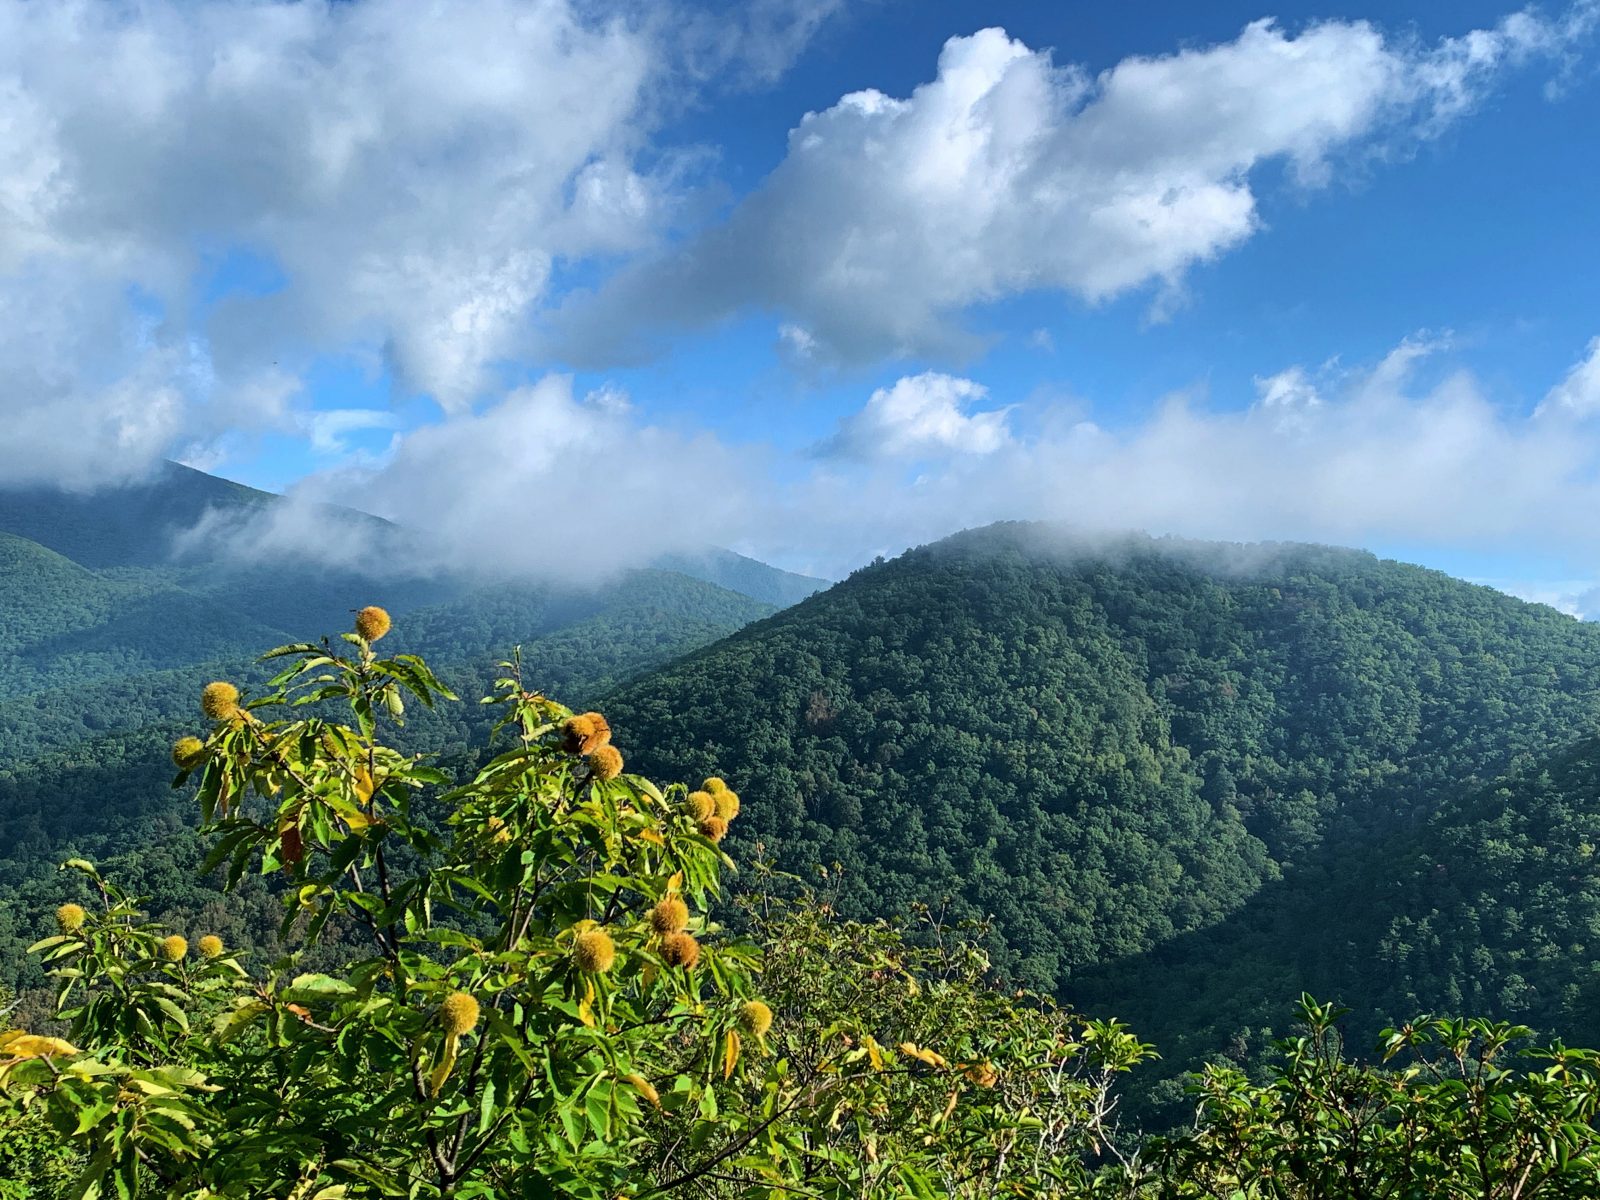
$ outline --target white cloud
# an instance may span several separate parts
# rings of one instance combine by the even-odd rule
[[[341,468],[309,477],[292,491],[302,513],[314,513],[316,503],[337,503],[391,518],[418,536],[421,561],[489,575],[509,571],[588,581],[667,552],[737,542],[757,508],[762,461],[753,452],[738,452],[706,434],[684,434],[640,421],[624,394],[611,387],[575,397],[570,376],[549,376],[477,412],[459,415],[402,435],[383,465]],[[279,514],[275,525],[248,530],[246,539],[298,540],[298,515]]]
[[[312,452],[325,456],[344,455],[350,452],[349,435],[368,430],[393,428],[397,420],[395,414],[387,410],[365,409],[318,410],[304,415],[302,421]]]
[[[815,357],[817,349],[816,339],[808,330],[801,326],[786,322],[779,326],[778,342],[780,354],[797,365],[803,365]]]
[[[426,535],[434,563],[490,574],[505,570],[589,580],[667,552],[720,544],[793,568],[838,578],[870,558],[1000,519],[1064,520],[1086,531],[1142,530],[1229,541],[1286,540],[1395,545],[1551,558],[1600,569],[1600,437],[1570,421],[1512,411],[1488,397],[1470,375],[1445,368],[1437,383],[1419,386],[1416,367],[1424,356],[1445,354],[1447,340],[1419,334],[1365,369],[1289,368],[1260,378],[1244,403],[1211,408],[1202,393],[1170,395],[1143,421],[1111,428],[1078,402],[1033,399],[1014,406],[1028,414],[1012,429],[985,389],[973,380],[933,374],[906,377],[874,393],[818,454],[784,459],[767,448],[652,425],[613,388],[576,396],[569,377],[551,376],[492,405],[401,436],[386,462],[314,475],[297,490],[299,500],[364,507]],[[1582,614],[1600,614],[1600,590],[1580,580],[1499,582],[1497,586]],[[252,536],[305,541],[292,510]]]
[[[1303,368],[1293,368],[1258,381],[1259,401],[1244,408],[1208,409],[1195,396],[1172,396],[1142,423],[1114,431],[1074,413],[1038,414],[1039,435],[1012,441],[982,458],[954,456],[907,487],[902,472],[865,463],[851,470],[835,462],[809,476],[785,499],[788,511],[805,514],[804,533],[821,551],[809,561],[828,572],[963,528],[1000,519],[1064,519],[1090,529],[1129,529],[1229,540],[1309,540],[1359,545],[1379,543],[1480,549],[1521,555],[1538,551],[1600,565],[1600,438],[1544,417],[1512,414],[1486,396],[1471,375],[1456,371],[1429,388],[1417,388],[1413,368],[1422,355],[1442,351],[1439,338],[1410,338],[1371,369],[1329,373],[1319,388]]]
[[[1259,404],[1264,408],[1284,412],[1296,412],[1319,408],[1322,403],[1320,395],[1303,367],[1294,366],[1267,377],[1256,377],[1254,381],[1257,391]]]
[[[654,174],[635,165],[650,120],[646,94],[664,65],[645,35],[623,20],[591,16],[574,0],[489,0],[462,6],[370,0],[344,4],[266,0],[152,0],[132,6],[87,0],[0,0],[0,292],[27,310],[64,299],[114,336],[85,358],[78,333],[59,327],[0,352],[0,417],[10,417],[3,475],[15,479],[18,460],[55,457],[47,427],[79,411],[104,412],[116,431],[79,447],[77,475],[135,471],[168,448],[172,430],[287,422],[287,413],[229,410],[226,400],[300,367],[313,352],[365,344],[388,358],[404,391],[424,391],[459,410],[480,390],[495,362],[524,354],[528,327],[559,261],[625,252],[646,242],[670,202],[671,154]],[[201,327],[190,323],[210,262],[238,247],[274,263],[286,284],[267,296],[227,296]],[[133,416],[100,397],[105,389],[148,389],[155,378],[162,401]]]
[[[1305,428],[1307,419],[1323,402],[1319,391],[1304,367],[1294,366],[1269,376],[1254,378],[1259,408],[1274,415],[1279,430]]]
[[[703,78],[722,76],[739,89],[773,82],[785,74],[825,24],[845,8],[844,0],[743,0],[719,9],[701,5],[671,11],[669,18],[685,48],[685,57],[691,72]]]
[[[1600,615],[1600,589],[1594,580],[1533,580],[1509,578],[1478,578],[1470,581],[1491,587],[1530,602],[1542,604],[1579,619],[1592,620]]]
[[[164,338],[117,296],[79,288],[76,277],[51,265],[37,265],[0,283],[0,484],[49,485],[84,491],[136,477],[187,431],[186,383],[193,373],[182,346]]]
[[[1562,414],[1577,417],[1589,417],[1600,413],[1600,336],[1589,343],[1585,357],[1573,366],[1561,382],[1549,392],[1539,407],[1538,414]]]
[[[1321,21],[1292,36],[1269,20],[1248,25],[1234,42],[1162,56],[1129,58],[1096,77],[991,28],[946,42],[934,79],[900,99],[872,89],[843,96],[832,108],[808,114],[790,134],[787,158],[729,217],[676,253],[626,272],[597,295],[568,305],[557,342],[572,357],[594,361],[634,352],[639,325],[695,326],[749,307],[775,312],[837,359],[962,353],[978,343],[959,323],[967,307],[1025,291],[1054,288],[1097,302],[1154,282],[1163,312],[1180,298],[1184,273],[1249,239],[1260,225],[1251,173],[1265,161],[1283,160],[1305,186],[1327,183],[1340,153],[1390,140],[1431,136],[1472,108],[1506,68],[1536,55],[1558,58],[1591,29],[1596,7],[1586,3],[1556,24],[1520,12],[1497,25],[1426,47],[1386,38],[1367,22]]]
[[[839,430],[818,449],[821,454],[863,459],[913,459],[957,454],[986,455],[998,450],[1010,441],[1006,409],[969,412],[970,406],[987,398],[988,389],[970,380],[933,372],[903,377],[890,386],[874,390],[863,409],[841,422]]]

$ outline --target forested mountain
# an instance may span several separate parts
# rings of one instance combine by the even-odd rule
[[[1284,1024],[1282,995],[1304,992],[1338,998],[1359,1011],[1347,1030],[1356,1046],[1369,1045],[1380,1026],[1426,1013],[1485,1013],[1526,1023],[1584,1046],[1600,1040],[1600,870],[1600,739],[1589,738],[1546,755],[1524,755],[1500,781],[1446,796],[1427,817],[1377,837],[1347,836],[1329,840],[1312,861],[1261,891],[1228,920],[1142,955],[1087,970],[1073,987],[1076,1000],[1090,1009],[1110,1005],[1159,1043],[1175,1063],[1224,1052],[1242,1064],[1261,1055]]]
[[[207,519],[235,520],[278,503],[278,499],[171,463],[153,482],[86,495],[0,490],[0,914],[19,907],[19,891],[69,853],[147,856],[156,892],[169,904],[190,894],[199,853],[187,833],[187,804],[169,791],[171,740],[194,726],[198,688],[219,675],[250,686],[266,677],[254,660],[267,647],[348,629],[353,609],[380,599],[398,620],[389,646],[428,656],[448,683],[470,701],[483,693],[498,661],[521,645],[526,684],[574,700],[584,700],[774,611],[767,597],[804,594],[818,583],[725,551],[677,563],[684,570],[640,569],[592,586],[430,575],[399,569],[342,569],[280,556],[267,565],[182,551],[182,533]],[[469,702],[436,713],[412,712],[405,736],[414,748],[458,756],[483,741],[487,718]],[[0,918],[0,984],[24,963],[17,949],[35,936],[39,909]],[[347,510],[328,510],[328,521],[345,532],[401,545],[406,535],[378,519]],[[727,588],[686,572],[728,580]]]
[[[992,919],[991,949],[1015,977],[1132,1021],[1167,1051],[1181,1031],[1213,1039],[1286,1016],[1284,1001],[1301,987],[1357,986],[1392,1012],[1427,1007],[1558,1017],[1594,993],[1587,969],[1567,961],[1587,939],[1589,860],[1600,803],[1583,777],[1594,751],[1543,760],[1596,727],[1600,629],[1438,573],[1349,551],[1307,546],[1244,547],[1134,538],[1088,542],[1046,526],[1004,525],[969,533],[860,571],[835,588],[621,689],[605,708],[646,771],[691,780],[715,767],[735,780],[746,801],[737,836],[798,873],[837,863],[829,884],[845,911],[902,914],[921,901],[952,918]],[[1571,841],[1563,851],[1538,849],[1549,838]]]
[[[0,531],[40,544],[87,568],[166,566],[172,562],[175,534],[195,527],[209,514],[231,515],[260,512],[278,500],[275,496],[168,461],[148,480],[82,493],[64,492],[54,488],[0,489]]]
[[[712,583],[781,608],[789,606],[829,586],[829,580],[780,570],[754,559],[725,550],[712,548],[697,554],[674,554],[661,557],[652,565]]]
[[[1299,990],[1360,1001],[1370,1021],[1430,1008],[1509,1016],[1593,1040],[1600,1036],[1600,978],[1588,967],[1599,896],[1600,744],[1589,740],[1600,714],[1600,629],[1440,574],[1352,551],[1296,545],[1246,547],[1138,537],[1090,540],[1050,526],[1009,524],[970,532],[862,571],[785,611],[667,570],[638,571],[599,590],[485,587],[401,608],[388,647],[428,654],[466,700],[482,693],[492,659],[523,643],[526,685],[606,710],[632,765],[668,781],[725,773],[745,797],[733,844],[817,882],[844,913],[905,916],[924,903],[948,921],[988,921],[987,946],[1009,976],[1130,1021],[1177,1067],[1219,1050],[1248,1058],[1284,1026]],[[125,592],[140,567],[92,568],[14,536],[3,545],[28,576],[1,660],[15,682],[34,669],[57,686],[11,694],[0,707],[0,887],[18,913],[44,911],[46,868],[67,849],[117,857],[168,904],[207,905],[212,894],[184,873],[199,849],[167,788],[166,742],[192,725],[195,688],[222,668],[248,684],[244,653],[303,636],[306,625],[276,622],[268,599],[173,589],[205,598],[167,632],[181,648],[95,658],[96,633],[129,615]],[[414,715],[406,740],[464,763],[481,751],[483,721],[471,703]],[[22,916],[0,920],[4,957],[36,932]]]

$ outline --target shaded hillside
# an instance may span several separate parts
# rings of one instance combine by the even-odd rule
[[[0,489],[0,531],[34,541],[84,566],[94,568],[167,565],[173,557],[175,533],[193,528],[209,513],[253,513],[277,501],[276,496],[167,461],[148,480],[90,493],[66,493],[52,488]]]
[[[349,629],[353,609],[376,601],[388,607],[397,621],[388,646],[425,654],[466,701],[435,713],[411,712],[405,736],[414,750],[461,755],[484,739],[486,716],[472,701],[485,692],[496,662],[521,644],[527,684],[580,702],[773,612],[770,603],[684,574],[656,569],[626,572],[591,588],[420,573],[404,555],[382,574],[286,555],[258,561],[173,555],[183,532],[213,513],[235,518],[268,511],[278,498],[171,464],[151,482],[80,496],[44,491],[0,490],[0,911],[12,906],[66,854],[153,853],[188,827],[189,805],[168,790],[170,740],[193,726],[197,691],[208,680],[224,676],[248,686],[265,678],[255,660],[266,648]],[[365,514],[328,509],[332,537],[352,533],[399,546],[405,534]],[[794,586],[789,574],[732,555],[740,584],[761,592]],[[157,899],[177,904],[195,885],[167,871]]]
[[[746,845],[758,840],[792,871],[840,862],[839,901],[851,910],[902,913],[921,900],[957,918],[993,916],[995,956],[1025,980],[1069,990],[1084,966],[1142,954],[1223,922],[1287,872],[1318,861],[1326,842],[1374,845],[1425,822],[1449,798],[1494,776],[1520,753],[1542,752],[1593,727],[1600,630],[1487,589],[1359,552],[1305,546],[1241,547],[1136,538],[1076,545],[1051,527],[1012,525],[971,532],[859,572],[837,587],[617,692],[606,708],[646,772],[690,780],[714,768],[728,773],[747,800],[737,832]]]
[[[1418,826],[1383,839],[1332,838],[1310,862],[1261,892],[1224,923],[1143,955],[1088,970],[1075,982],[1071,999],[1091,1010],[1111,1006],[1161,1045],[1169,1063],[1180,1068],[1220,1049],[1242,1063],[1263,1051],[1288,1023],[1283,997],[1307,990],[1357,1008],[1348,1032],[1357,1048],[1368,1048],[1380,1027],[1425,1013],[1470,1012],[1521,1023],[1587,1046],[1600,1035],[1600,739],[1589,738],[1544,756],[1524,756],[1500,781],[1448,797]]]

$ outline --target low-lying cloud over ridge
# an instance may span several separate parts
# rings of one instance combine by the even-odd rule
[[[1417,335],[1364,369],[1290,367],[1257,380],[1253,401],[1213,406],[1200,394],[1169,395],[1141,423],[1115,428],[1097,423],[1087,403],[1018,399],[1013,430],[1000,409],[965,416],[965,403],[993,403],[979,383],[948,376],[911,376],[870,395],[826,452],[794,455],[652,424],[613,391],[575,396],[569,377],[552,375],[479,414],[402,437],[388,462],[313,475],[295,493],[302,499],[361,507],[425,534],[439,561],[456,568],[480,565],[589,580],[664,554],[718,543],[792,569],[836,578],[871,558],[999,519],[1063,520],[1088,531],[1142,530],[1224,540],[1289,540],[1452,547],[1520,555],[1540,552],[1600,566],[1600,441],[1593,423],[1600,407],[1574,411],[1562,399],[1593,362],[1594,350],[1530,412],[1498,404],[1466,370],[1445,370],[1425,386],[1418,378],[1421,363],[1451,354],[1449,338]],[[913,396],[897,434],[886,397]],[[958,424],[987,418],[992,441],[973,437]],[[292,511],[279,513],[276,535],[295,543]],[[1498,584],[1547,599],[1535,580]],[[1578,584],[1562,587],[1563,607],[1579,611]],[[938,418],[927,429],[917,420],[931,394]]]

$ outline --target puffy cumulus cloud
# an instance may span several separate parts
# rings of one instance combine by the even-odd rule
[[[135,471],[187,430],[260,421],[294,426],[282,407],[204,415],[206,403],[269,392],[274,378],[319,349],[366,345],[385,355],[403,389],[424,391],[459,410],[478,392],[492,363],[521,354],[531,312],[547,297],[553,266],[563,260],[623,253],[644,243],[668,202],[671,155],[653,175],[635,166],[650,86],[664,67],[639,23],[589,14],[576,0],[487,0],[469,5],[261,0],[150,0],[134,5],[78,0],[47,4],[0,0],[0,292],[30,311],[50,301],[84,315],[106,348],[84,355],[89,337],[66,322],[0,346],[0,417],[7,425],[6,477],[21,469],[73,479]],[[274,264],[283,282],[268,295],[230,294],[209,311],[212,264],[239,246]],[[55,430],[82,432],[98,420],[104,425],[72,450]]]
[[[968,412],[969,407],[987,397],[988,389],[974,381],[934,372],[900,378],[891,386],[875,390],[862,410],[841,422],[838,431],[818,447],[818,454],[864,459],[914,459],[955,454],[989,455],[1010,441],[1006,409]]]
[[[593,297],[573,298],[557,325],[557,341],[571,357],[593,361],[640,352],[627,338],[643,323],[666,327],[712,322],[747,306],[777,312],[786,324],[785,340],[842,359],[960,353],[976,345],[959,318],[972,305],[1035,289],[1059,289],[1096,302],[1154,282],[1162,290],[1157,309],[1168,310],[1187,270],[1246,241],[1260,226],[1252,173],[1265,161],[1283,161],[1305,186],[1326,183],[1340,154],[1358,147],[1432,135],[1473,107],[1506,68],[1536,55],[1559,58],[1591,31],[1597,9],[1587,2],[1556,22],[1520,12],[1495,26],[1427,46],[1390,39],[1366,22],[1322,21],[1293,34],[1266,20],[1250,24],[1233,42],[1161,56],[1129,58],[1096,77],[992,28],[946,42],[933,79],[904,99],[865,89],[805,117],[791,133],[784,162],[728,218],[671,254],[625,271]]]
[[[739,541],[760,505],[755,483],[765,468],[759,451],[738,451],[705,434],[683,433],[644,422],[621,392],[610,388],[576,396],[569,376],[549,376],[490,405],[402,435],[382,465],[340,469],[311,476],[291,491],[292,501],[263,524],[223,531],[236,549],[254,553],[266,546],[304,544],[301,527],[332,503],[391,518],[408,532],[412,562],[489,575],[511,573],[589,582],[665,553]]]

